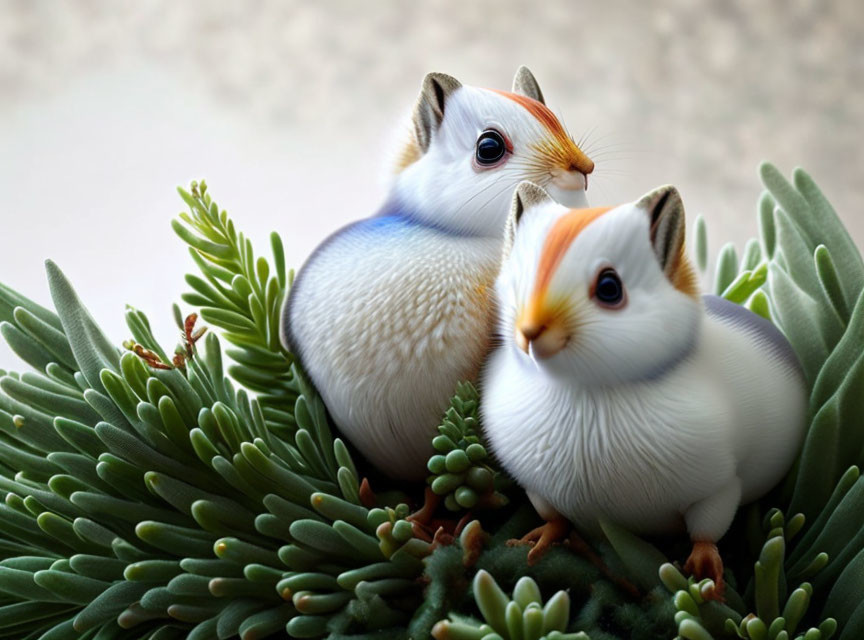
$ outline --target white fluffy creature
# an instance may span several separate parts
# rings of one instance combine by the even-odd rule
[[[491,291],[500,263],[503,234],[514,187],[526,178],[548,186],[562,202],[584,206],[587,177],[594,167],[546,105],[533,75],[523,67],[517,72],[512,93],[464,86],[449,76],[432,73],[425,78],[413,115],[413,136],[401,157],[389,196],[380,213],[339,230],[319,246],[300,271],[283,311],[282,340],[300,359],[341,431],[381,471],[393,477],[418,480],[424,478],[434,430],[458,381],[475,378],[488,351],[492,326]]]
[[[792,464],[802,438],[807,412],[806,388],[799,364],[787,341],[771,323],[741,307],[712,296],[701,297],[684,250],[684,207],[676,189],[663,186],[633,203],[609,209],[569,209],[556,203],[538,186],[525,183],[518,188],[508,224],[507,253],[496,287],[503,344],[491,357],[483,375],[482,417],[490,446],[508,472],[524,487],[538,512],[549,523],[525,537],[537,542],[529,559],[534,561],[546,546],[569,528],[561,515],[583,530],[595,532],[602,518],[641,533],[665,533],[686,528],[695,545],[687,569],[716,580],[716,596],[722,597],[722,565],[714,543],[726,532],[739,505],[757,499],[777,484]]]

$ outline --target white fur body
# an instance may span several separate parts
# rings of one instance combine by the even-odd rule
[[[649,237],[649,217],[643,208],[628,204],[601,215],[579,232],[564,254],[542,295],[555,302],[559,320],[571,336],[560,352],[540,361],[519,348],[513,338],[521,308],[531,297],[547,234],[567,212],[564,207],[546,203],[525,214],[496,284],[503,344],[491,357],[483,372],[482,419],[490,447],[507,471],[527,490],[539,513],[548,519],[559,513],[584,530],[595,531],[601,517],[643,533],[672,532],[685,526],[694,540],[717,541],[728,528],[740,503],[755,500],[776,485],[791,465],[800,445],[807,411],[805,383],[790,347],[773,326],[742,309],[714,298],[709,311],[699,296],[677,289],[663,271]],[[595,273],[614,266],[626,290],[626,303],[620,308],[605,308],[590,297]]]
[[[426,474],[425,464],[432,452],[431,438],[458,380],[475,379],[487,350],[493,321],[489,300],[500,257],[500,239],[462,237],[392,218],[378,218],[358,223],[336,234],[308,261],[295,285],[290,312],[292,342],[298,345],[301,362],[316,383],[328,409],[343,432],[376,467],[398,477],[420,479]]]
[[[705,315],[695,348],[675,368],[655,379],[608,387],[585,387],[546,374],[511,344],[499,349],[490,360],[484,382],[483,418],[492,450],[504,466],[528,492],[540,496],[577,526],[593,531],[602,516],[637,532],[658,533],[680,530],[689,515],[689,531],[695,538],[715,541],[723,535],[740,503],[755,500],[773,487],[788,470],[798,450],[804,422],[803,383],[799,373],[768,351],[758,337],[744,333],[721,320]]]

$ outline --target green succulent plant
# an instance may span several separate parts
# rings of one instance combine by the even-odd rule
[[[526,576],[519,579],[513,590],[512,598],[508,598],[491,575],[483,569],[476,573],[473,582],[473,594],[485,622],[461,620],[457,617],[439,622],[432,630],[434,640],[589,640],[585,632],[567,633],[566,629],[570,620],[570,599],[566,591],[557,591],[544,606],[539,586],[532,578]]]
[[[341,639],[470,638],[636,640],[738,638],[778,640],[856,639],[864,636],[864,448],[864,262],[827,200],[806,173],[797,169],[788,183],[771,164],[760,168],[766,190],[758,205],[759,239],[748,242],[740,259],[731,244],[720,249],[714,271],[715,292],[777,323],[798,354],[811,387],[811,422],[800,457],[785,481],[759,504],[744,507],[720,547],[727,566],[728,598],[724,605],[701,598],[708,585],[685,578],[672,562],[685,555],[686,540],[644,540],[606,521],[600,538],[555,547],[535,566],[526,566],[527,548],[507,544],[534,526],[537,517],[523,493],[498,472],[483,443],[476,388],[460,384],[436,433],[429,482],[449,510],[466,512],[445,537],[419,535],[403,497],[419,498],[423,488],[395,487],[374,479],[375,494],[363,478],[373,474],[331,430],[325,406],[279,338],[279,310],[292,280],[278,235],[271,235],[272,261],[255,256],[250,242],[212,199],[203,181],[179,193],[190,209],[173,223],[199,269],[182,300],[197,311],[186,316],[174,306],[181,340],[173,352],[156,343],[145,315],[130,306],[125,314],[131,337],[120,349],[109,343],[56,264],[47,265],[53,312],[0,284],[0,333],[32,371],[0,375],[0,638],[46,640],[299,637]],[[704,221],[697,220],[693,230],[696,261],[704,270],[709,256]],[[220,338],[200,325],[217,328],[229,346],[223,355]]]
[[[427,466],[431,474],[427,480],[433,492],[443,497],[446,508],[452,512],[479,506],[495,508],[507,504],[507,497],[496,489],[496,484],[500,487],[502,483],[501,473],[491,466],[490,456],[481,442],[478,426],[479,395],[475,387],[468,381],[459,384],[441,423],[438,428],[439,434],[433,438],[432,443],[437,453],[430,458]]]

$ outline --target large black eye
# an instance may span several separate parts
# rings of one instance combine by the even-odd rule
[[[487,166],[495,164],[503,157],[506,151],[506,144],[501,134],[494,130],[488,130],[483,132],[477,140],[476,149],[476,157],[477,161],[480,165]]]
[[[616,307],[622,303],[624,296],[624,289],[620,278],[614,269],[608,268],[603,270],[598,274],[595,286],[594,293],[595,298],[602,304],[607,306]]]

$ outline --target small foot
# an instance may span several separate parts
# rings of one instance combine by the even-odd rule
[[[519,545],[531,545],[532,547],[528,554],[527,562],[529,566],[535,565],[554,543],[564,540],[571,528],[569,521],[562,517],[557,517],[548,521],[543,525],[533,530],[518,540],[514,540],[508,541],[508,545],[514,546]]]
[[[714,589],[702,595],[708,599],[724,602],[725,583],[723,577],[724,566],[716,544],[704,541],[695,541],[690,555],[684,566],[684,571],[691,574],[697,579],[710,578],[714,583]]]

